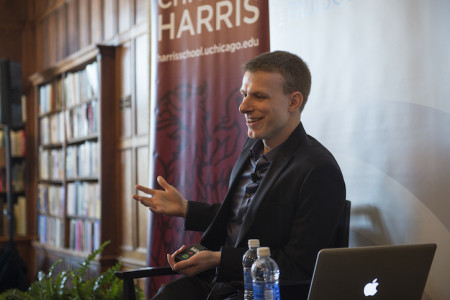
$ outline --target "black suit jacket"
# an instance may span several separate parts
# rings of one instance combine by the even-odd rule
[[[280,279],[302,281],[311,279],[317,254],[320,249],[332,246],[336,233],[338,221],[342,217],[345,200],[345,186],[341,170],[331,153],[316,140],[307,134],[301,123],[280,147],[275,156],[248,209],[234,247],[224,247],[227,221],[231,212],[231,202],[243,168],[249,160],[250,150],[257,140],[248,139],[231,173],[229,189],[222,204],[209,204],[189,201],[185,225],[185,230],[205,231],[200,242],[211,250],[221,251],[221,262],[217,270],[217,281],[242,281],[242,256],[248,248],[247,243],[248,239],[259,239],[262,246],[268,246],[271,250],[271,257],[275,259],[280,269]]]

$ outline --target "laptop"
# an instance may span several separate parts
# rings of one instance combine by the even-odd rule
[[[396,299],[420,300],[422,296],[436,249],[436,244],[414,244],[408,245],[373,246],[366,247],[344,248],[324,249],[319,252],[317,259],[308,297],[308,300],[337,300],[341,299],[350,300],[365,299],[363,300]]]

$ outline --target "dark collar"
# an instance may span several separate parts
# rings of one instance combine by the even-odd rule
[[[277,147],[273,149],[267,153],[264,154],[264,145],[262,140],[256,140],[256,141],[249,151],[250,151],[250,156],[254,159],[252,160],[257,161],[261,156],[265,158],[268,162],[272,161],[276,154],[279,147]]]
[[[294,150],[298,144],[306,143],[308,138],[303,126],[301,122],[294,130],[288,138],[288,139],[278,146],[265,154],[266,158],[270,161],[274,160],[277,157],[283,157],[291,154]],[[254,155],[255,159],[259,158],[257,157],[259,151],[263,152],[263,148],[264,146],[262,140],[255,139],[251,139],[250,150],[250,155]]]

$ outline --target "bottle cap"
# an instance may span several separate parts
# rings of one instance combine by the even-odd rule
[[[261,247],[257,249],[257,255],[260,256],[270,256],[270,248],[268,247]]]
[[[258,247],[260,246],[260,242],[259,239],[249,239],[248,242],[248,246],[252,248]]]

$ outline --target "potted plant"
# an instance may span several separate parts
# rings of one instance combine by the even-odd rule
[[[91,263],[95,258],[110,243],[107,241],[87,257],[77,270],[63,271],[54,275],[54,269],[61,261],[60,259],[52,265],[47,274],[41,271],[38,274],[38,280],[32,283],[28,291],[21,291],[17,289],[8,290],[0,295],[0,300],[29,299],[58,300],[75,299],[79,300],[90,299],[122,299],[123,287],[123,281],[114,276],[114,273],[120,269],[122,263],[119,262],[95,278],[85,280],[84,276],[86,272],[90,267]],[[138,299],[144,299],[142,290],[136,286],[136,294]]]

